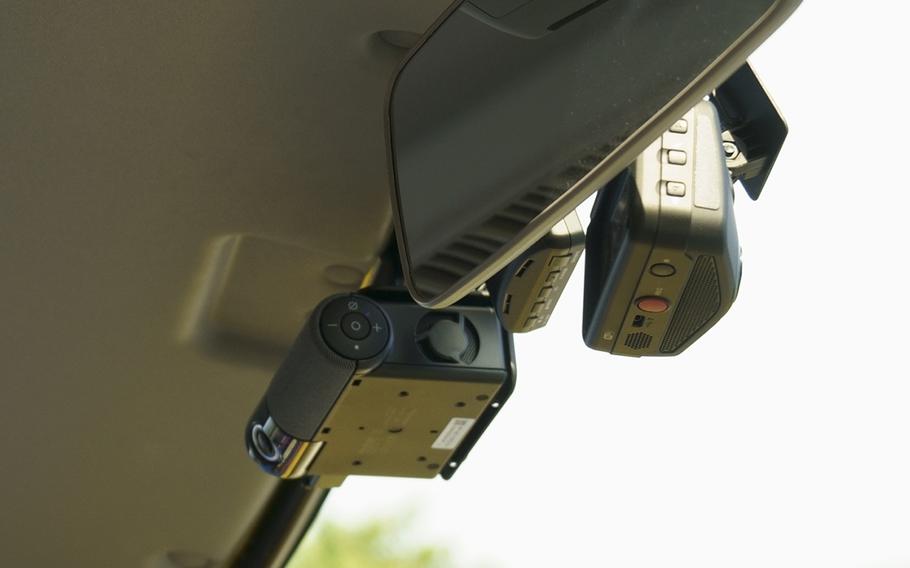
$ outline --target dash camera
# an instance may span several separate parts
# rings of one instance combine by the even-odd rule
[[[246,428],[247,453],[265,472],[285,479],[313,476],[337,486],[348,475],[415,477],[451,477],[512,392],[515,376],[512,336],[501,325],[487,298],[475,295],[446,310],[432,311],[416,305],[404,290],[334,295],[325,300],[315,309],[281,365]]]
[[[602,189],[595,204],[586,240],[586,273],[583,324],[584,340],[590,348],[626,356],[670,356],[680,354],[714,325],[728,310],[736,298],[741,276],[740,251],[733,211],[733,188],[722,144],[722,129],[715,106],[703,100],[644,151],[632,166]]]

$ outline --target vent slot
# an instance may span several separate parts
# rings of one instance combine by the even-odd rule
[[[496,251],[501,244],[497,241],[485,238],[479,235],[466,235],[459,244],[463,244],[467,246],[472,246],[479,250],[484,251],[488,254]]]
[[[542,212],[586,175],[614,149],[616,143],[612,143],[600,151],[589,148],[586,153],[541,181],[538,185],[513,201],[505,204],[485,220],[439,249],[433,256],[414,268],[415,278],[422,292],[434,295],[442,292],[501,249]]]
[[[636,350],[646,349],[650,347],[653,337],[646,333],[640,332],[638,333],[630,334],[626,337],[625,346],[631,349]]]
[[[529,268],[533,265],[534,261],[533,259],[529,259],[522,264],[520,268],[516,271],[515,276],[517,278],[521,278]]]
[[[448,253],[457,258],[470,263],[475,266],[487,259],[488,253],[475,246],[461,242],[458,242],[448,249]]]
[[[433,258],[432,262],[427,264],[428,267],[438,269],[456,275],[462,274],[473,269],[476,265],[467,260],[447,253],[437,255]]]
[[[578,18],[584,15],[608,1],[609,0],[596,0],[591,3],[583,7],[575,12],[564,17],[548,26],[548,31],[555,31]]]
[[[457,282],[459,275],[424,265],[415,270],[415,279],[419,284],[420,290],[424,293],[435,295],[441,293],[449,288]]]
[[[712,320],[721,308],[721,294],[718,275],[715,260],[710,256],[700,256],[697,260],[689,280],[678,304],[672,320],[660,348],[661,353],[673,353],[679,349],[700,330]]]

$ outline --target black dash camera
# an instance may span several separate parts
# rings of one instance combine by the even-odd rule
[[[330,296],[316,307],[276,374],[247,426],[245,436],[248,454],[268,473],[286,479],[312,475],[336,485],[348,475],[365,475],[431,478],[439,474],[448,480],[512,392],[515,376],[512,336],[503,329],[487,297],[473,296],[446,310],[432,311],[416,305],[404,290]]]
[[[602,189],[593,211],[586,242],[586,274],[583,325],[584,340],[590,348],[626,356],[670,356],[679,354],[695,342],[727,312],[736,297],[741,276],[740,252],[733,210],[733,189],[722,145],[722,130],[713,104],[702,101],[642,153],[633,166]]]
[[[573,212],[555,226],[551,231],[488,282],[488,287],[503,326],[509,331],[516,333],[530,332],[546,325],[585,247],[585,233],[577,213]]]

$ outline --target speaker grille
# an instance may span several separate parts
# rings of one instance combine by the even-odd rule
[[[626,337],[625,346],[635,350],[647,349],[651,345],[653,337],[648,334],[639,332],[639,333],[630,334]]]
[[[719,312],[721,305],[721,294],[716,264],[714,258],[710,256],[700,256],[697,260],[660,348],[661,353],[672,353],[676,351],[709,322]]]

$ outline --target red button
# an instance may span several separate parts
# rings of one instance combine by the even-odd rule
[[[637,300],[637,305],[640,310],[649,313],[662,313],[668,310],[670,306],[669,300],[661,297],[645,297]]]

